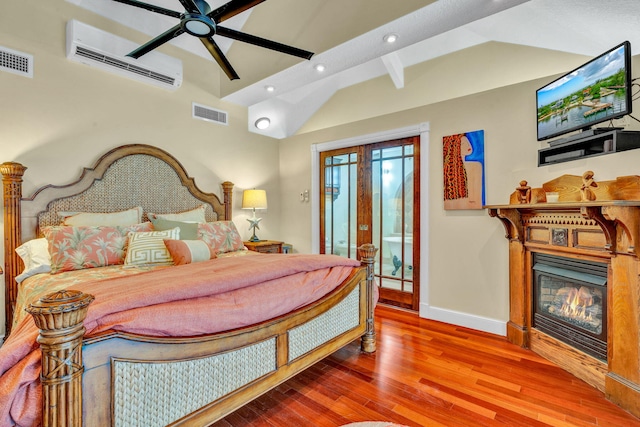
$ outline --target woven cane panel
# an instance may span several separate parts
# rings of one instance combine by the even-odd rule
[[[142,427],[164,426],[269,373],[276,370],[276,340],[274,338],[232,352],[200,359],[167,363],[154,363],[119,361],[114,361],[114,379],[113,400],[114,404],[113,425],[117,427],[137,426]]]
[[[292,329],[288,332],[289,340],[289,361],[292,361],[317,347],[346,332],[358,326],[359,322],[359,314],[360,286],[359,284],[345,299],[323,314],[300,326]]]
[[[38,225],[41,230],[43,226],[57,225],[61,222],[57,212],[111,212],[123,210],[138,206],[143,206],[143,220],[147,219],[146,212],[163,213],[175,213],[190,210],[200,206],[204,203],[195,197],[183,186],[177,173],[170,165],[158,158],[144,154],[134,154],[116,160],[105,173],[103,179],[94,182],[92,186],[80,194],[53,201],[48,205],[48,210],[38,215]],[[205,213],[206,221],[215,221],[218,217],[211,206],[207,203]]]

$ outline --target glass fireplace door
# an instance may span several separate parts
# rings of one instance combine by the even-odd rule
[[[602,360],[607,360],[607,287],[607,265],[603,264],[542,254],[534,254],[534,264],[533,327],[589,354]]]

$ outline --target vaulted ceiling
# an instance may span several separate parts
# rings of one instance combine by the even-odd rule
[[[246,106],[249,110],[248,130],[276,138],[291,136],[334,93],[342,88],[387,74],[397,88],[403,88],[405,68],[452,52],[491,41],[504,42],[591,56],[601,53],[625,40],[629,40],[633,48],[640,45],[640,0],[398,0],[268,0],[224,22],[224,26],[313,52],[314,56],[309,61],[218,36],[213,36],[241,78],[229,81],[197,38],[184,34],[170,42],[209,61],[212,78],[220,79],[220,95],[223,100]],[[144,33],[151,39],[177,24],[178,19],[107,0],[66,0],[72,3]],[[259,117],[271,114],[288,123],[258,131],[252,124]],[[181,12],[183,8],[179,0],[145,0],[146,3]],[[394,44],[385,43],[383,37],[393,33],[398,39]],[[228,0],[210,0],[209,4],[213,10]],[[322,63],[326,70],[320,74],[313,67]],[[272,92],[266,90],[267,85],[275,88]]]

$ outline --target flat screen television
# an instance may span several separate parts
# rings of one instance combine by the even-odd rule
[[[578,130],[585,131],[600,123],[621,117],[632,113],[631,88],[631,50],[629,41],[620,44],[541,88],[536,91],[537,121],[537,134],[538,142]]]

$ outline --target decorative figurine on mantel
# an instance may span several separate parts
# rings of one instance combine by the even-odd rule
[[[598,185],[593,178],[595,172],[591,171],[586,171],[582,176],[582,181],[583,183],[580,190],[581,194],[581,201],[596,201],[596,196],[595,192],[590,187],[598,187]]]
[[[542,203],[546,202],[545,191],[541,188],[533,188],[529,186],[527,180],[521,180],[518,187],[515,187],[515,191],[510,195],[509,204],[535,204]]]
[[[521,182],[520,180],[520,186],[516,188],[518,195],[518,200],[520,204],[526,204],[530,203],[531,199],[531,187],[527,185],[527,181],[526,180],[522,180]]]
[[[509,205],[516,209],[529,207],[523,205],[537,205],[546,204],[544,208],[553,208],[552,204],[560,203],[559,209],[574,208],[568,204],[576,203],[600,205],[603,201],[633,201],[638,203],[635,207],[640,207],[640,175],[619,176],[612,180],[605,180],[596,182],[594,172],[589,170],[580,175],[573,175],[565,174],[542,184],[542,188],[530,186],[526,180],[519,180],[519,186],[514,186],[514,190],[509,196]]]

